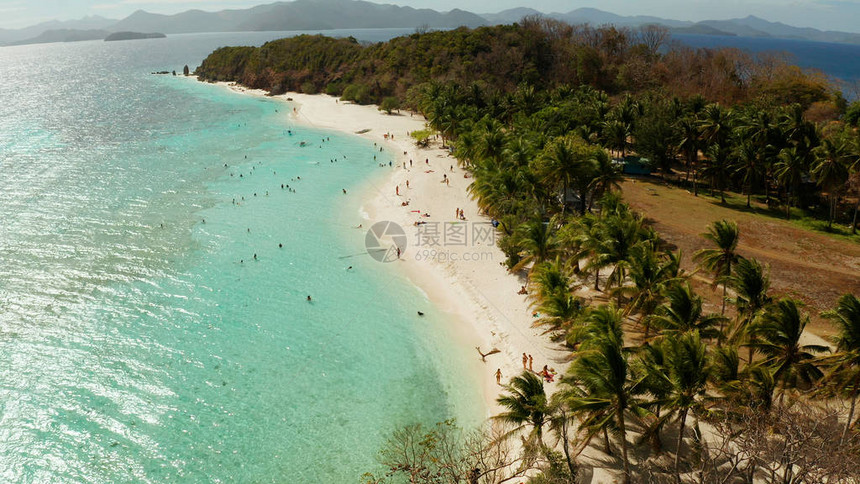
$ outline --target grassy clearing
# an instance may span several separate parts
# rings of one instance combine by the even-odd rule
[[[743,256],[756,258],[769,266],[775,296],[796,296],[808,304],[807,310],[814,316],[823,310],[832,308],[841,294],[847,293],[860,294],[860,236],[853,236],[843,227],[833,232],[826,232],[826,222],[806,216],[796,209],[791,213],[798,218],[786,221],[783,211],[769,208],[759,200],[754,199],[751,208],[746,208],[746,197],[735,193],[726,193],[726,204],[722,204],[718,193],[714,198],[706,191],[700,191],[698,198],[688,191],[650,178],[630,178],[622,186],[624,198],[635,210],[643,214],[669,243],[683,252],[685,269],[696,270],[691,256],[706,245],[700,234],[715,220],[727,219],[736,221],[741,231],[739,251]],[[702,293],[713,304],[719,304],[719,291],[706,290]]]
[[[744,213],[756,215],[786,222],[803,229],[844,240],[860,243],[860,233],[852,235],[850,227],[834,223],[832,228],[827,227],[827,222],[800,208],[792,207],[790,213],[790,219],[786,219],[786,213],[784,207],[767,207],[764,196],[753,196],[750,207],[746,207],[747,196],[732,192],[725,192],[726,204],[722,203],[718,193],[712,195],[706,190],[700,190],[699,197],[729,209]]]

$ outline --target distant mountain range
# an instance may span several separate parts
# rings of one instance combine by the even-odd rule
[[[465,25],[470,27],[517,22],[527,15],[542,15],[574,24],[586,23],[597,26],[611,24],[622,27],[634,27],[647,24],[656,24],[665,26],[675,33],[783,38],[860,44],[860,34],[796,27],[751,16],[736,19],[695,22],[674,20],[648,16],[623,16],[591,8],[581,8],[565,13],[543,13],[530,8],[516,8],[497,13],[477,14],[457,9],[445,12],[369,2],[362,0],[297,0],[289,2],[279,2],[246,9],[225,10],[214,12],[191,10],[173,15],[154,14],[139,10],[119,21],[96,16],[65,22],[54,21],[16,30],[0,30],[0,45],[45,42],[85,40],[101,38],[110,33],[122,31],[177,33],[252,31],[311,30],[362,28],[452,28]],[[99,30],[103,35],[94,37]]]

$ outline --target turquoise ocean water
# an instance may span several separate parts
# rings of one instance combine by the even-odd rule
[[[208,52],[221,45],[258,44],[283,33],[177,35],[163,40],[38,45],[0,49],[0,336],[0,482],[356,482],[363,472],[375,469],[375,455],[386,433],[399,424],[456,418],[468,425],[480,421],[482,401],[474,370],[474,352],[453,344],[448,317],[433,310],[426,298],[391,267],[363,255],[364,231],[358,230],[361,188],[387,172],[373,160],[374,147],[356,137],[314,130],[290,121],[286,103],[235,94],[225,89],[179,77],[150,75],[150,71],[196,66]],[[402,31],[358,31],[354,36],[378,41]],[[417,319],[416,308],[429,313]]]

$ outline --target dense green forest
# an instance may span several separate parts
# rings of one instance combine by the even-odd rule
[[[832,100],[825,78],[802,72],[777,54],[750,55],[735,49],[692,49],[670,43],[667,30],[651,25],[636,30],[569,25],[548,19],[526,18],[520,24],[417,33],[370,45],[361,45],[353,38],[334,39],[318,35],[305,35],[269,42],[259,48],[227,47],[215,50],[196,71],[203,79],[236,81],[253,88],[265,89],[277,94],[285,91],[318,92],[340,95],[350,86],[361,91],[358,102],[378,102],[386,96],[397,96],[406,101],[410,88],[429,81],[446,82],[467,86],[477,83],[491,96],[514,91],[523,84],[542,90],[564,85],[589,85],[612,96],[623,92],[638,93],[655,90],[674,96],[685,98],[702,93],[709,101],[732,103],[766,97],[782,103],[799,102],[806,107],[815,102]]]
[[[777,207],[788,217],[799,210],[819,217],[834,230],[842,223],[856,229],[860,167],[859,104],[848,105],[820,75],[804,72],[776,55],[754,56],[733,50],[694,50],[667,44],[666,31],[649,26],[640,30],[571,26],[543,19],[527,19],[518,25],[420,33],[365,47],[352,40],[304,36],[272,42],[258,48],[222,48],[212,54],[196,72],[204,79],[233,81],[272,91],[325,92],[365,104],[395,97],[400,104],[423,114],[475,180],[469,188],[483,212],[497,220],[508,268],[525,276],[538,324],[572,359],[556,393],[547,395],[541,375],[527,371],[509,381],[498,401],[505,410],[484,429],[462,430],[449,421],[428,429],[413,425],[395,431],[380,456],[386,472],[364,476],[367,482],[569,483],[586,470],[583,449],[598,449],[623,482],[780,483],[857,482],[860,444],[854,407],[860,393],[860,300],[848,293],[824,317],[832,322],[835,335],[829,348],[802,339],[810,315],[798,300],[771,292],[768,266],[737,252],[742,235],[732,220],[714,221],[703,235],[710,246],[692,255],[700,271],[722,294],[722,306],[711,312],[693,285],[693,275],[681,269],[682,256],[620,198],[621,168],[613,158],[640,155],[668,181],[718,195],[730,190],[745,193],[748,202]],[[585,284],[604,295],[590,303],[576,293]]]

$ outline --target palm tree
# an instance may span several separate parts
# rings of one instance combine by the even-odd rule
[[[625,94],[620,103],[616,105],[608,115],[609,119],[617,120],[630,128],[631,132],[635,130],[637,118],[642,115],[643,110],[643,106],[629,94]]]
[[[706,152],[707,162],[702,171],[702,176],[709,181],[712,189],[716,188],[720,192],[721,203],[726,204],[725,194],[725,190],[731,179],[731,168],[732,164],[729,158],[730,151],[721,144],[712,144]]]
[[[743,382],[744,377],[741,373],[740,368],[740,359],[737,346],[732,344],[729,344],[713,348],[711,354],[711,370],[710,374],[712,382],[717,391],[727,400],[736,399],[738,395],[742,393],[744,387]]]
[[[746,208],[751,208],[751,196],[754,184],[757,179],[763,175],[763,167],[759,158],[759,148],[749,141],[740,145],[737,150],[737,160],[734,164],[734,171],[741,175],[742,180],[747,196]]]
[[[555,234],[554,221],[544,222],[541,220],[535,220],[520,225],[516,233],[516,240],[517,246],[521,248],[522,253],[520,262],[511,269],[512,273],[523,269],[527,265],[532,264],[532,272],[537,265],[544,261],[553,259],[560,253],[561,247]]]
[[[690,182],[690,174],[694,164],[698,162],[698,152],[701,145],[699,125],[694,118],[689,117],[685,117],[680,119],[676,125],[679,139],[678,150],[683,153],[686,163],[686,181]],[[694,194],[698,195],[697,185],[694,190]]]
[[[605,150],[597,150],[593,158],[595,170],[594,177],[591,181],[592,200],[600,198],[605,194],[611,192],[615,189],[620,189],[621,183],[624,179],[620,169],[615,165],[613,161]]]
[[[575,419],[573,413],[570,408],[568,402],[562,392],[557,392],[552,395],[551,402],[551,416],[549,420],[549,424],[550,428],[561,444],[570,476],[577,476],[577,467],[571,454],[570,449],[570,442],[576,436],[571,434],[570,428]]]
[[[776,165],[774,174],[779,183],[786,190],[786,217],[790,219],[790,209],[792,204],[792,200],[799,190],[803,177],[808,165],[806,154],[796,147],[790,147],[780,151]]]
[[[471,131],[467,131],[457,138],[455,149],[455,155],[458,160],[460,160],[462,165],[469,166],[476,156],[478,151],[476,135]]]
[[[591,311],[588,317],[587,336],[562,382],[568,388],[564,394],[572,411],[582,415],[582,427],[588,429],[588,441],[598,432],[613,428],[618,432],[621,442],[624,477],[622,482],[630,483],[630,476],[625,413],[639,405],[635,397],[639,393],[638,383],[630,373],[629,356],[623,346],[623,336],[621,325],[623,317],[618,309],[611,305],[600,307]]]
[[[647,341],[636,350],[636,357],[634,361],[638,374],[642,374],[641,388],[651,399],[643,403],[643,407],[647,407],[654,416],[653,422],[649,423],[642,436],[650,441],[654,452],[658,453],[662,451],[662,445],[661,434],[667,420],[662,417],[661,413],[663,409],[662,405],[672,390],[671,384],[666,377],[666,347],[662,338],[653,343]]]
[[[815,125],[804,118],[804,108],[799,104],[794,104],[783,109],[779,119],[779,123],[783,133],[781,137],[788,140],[790,144],[798,149],[801,153],[806,153],[812,149],[812,147],[818,144],[818,137],[816,132]]]
[[[536,171],[541,174],[548,185],[559,186],[561,189],[562,215],[565,211],[566,201],[571,185],[582,177],[583,173],[590,170],[592,162],[592,148],[579,138],[574,136],[567,136],[557,139],[548,144],[541,155],[536,161]],[[581,207],[585,206],[584,198],[581,202]],[[584,193],[580,193],[580,197],[584,197]],[[590,178],[586,185],[591,183]]]
[[[474,180],[469,186],[468,190],[473,198],[477,200],[479,207],[486,212],[498,218],[502,214],[511,212],[518,202],[523,192],[522,181],[513,170],[499,170],[492,162],[485,160],[477,160],[473,163],[472,170],[475,175]]]
[[[509,384],[504,386],[506,393],[498,397],[497,401],[506,411],[493,417],[493,419],[515,426],[505,435],[508,437],[528,431],[526,438],[527,444],[537,445],[537,449],[544,449],[543,436],[543,427],[547,424],[549,417],[548,413],[550,409],[541,378],[532,372],[525,371],[520,375],[512,378]]]
[[[713,223],[708,227],[708,231],[701,235],[717,247],[699,250],[694,256],[694,260],[698,260],[701,266],[714,275],[713,286],[723,282],[723,298],[721,314],[725,314],[725,309],[727,293],[727,279],[732,273],[732,267],[739,257],[736,252],[739,239],[739,231],[737,225],[734,221],[721,220]]]
[[[838,328],[838,333],[833,341],[836,346],[836,353],[826,361],[831,367],[824,382],[841,393],[850,393],[850,408],[846,424],[841,437],[843,442],[852,424],[857,399],[860,392],[860,299],[850,294],[845,294],[839,299],[836,309],[821,314],[835,323]]]
[[[785,389],[809,386],[822,376],[822,372],[815,364],[815,353],[827,352],[827,347],[819,345],[800,345],[800,339],[809,317],[801,312],[799,302],[793,299],[787,298],[779,301],[761,316],[760,321],[753,330],[757,340],[754,345],[765,357],[763,363],[773,369],[773,376],[781,388],[780,401],[784,397]]]
[[[832,225],[836,214],[836,206],[839,194],[848,179],[849,174],[848,163],[850,157],[846,143],[826,138],[819,147],[814,150],[816,161],[811,173],[816,177],[818,185],[827,192],[829,201],[829,210],[828,229],[832,229]]]
[[[741,335],[746,335],[749,352],[748,364],[752,364],[752,360],[755,347],[753,343],[754,336],[749,330],[754,320],[772,300],[768,294],[770,280],[765,268],[754,258],[749,259],[741,258],[735,266],[734,273],[730,275],[726,282],[736,293],[735,303],[738,315],[737,324],[730,339],[737,342]]]
[[[591,256],[588,263],[588,268],[594,268],[598,275],[595,281],[595,289],[598,289],[599,277],[599,269],[612,266],[612,270],[608,276],[605,287],[608,291],[613,287],[621,287],[625,281],[630,258],[634,249],[643,239],[643,228],[640,220],[631,215],[623,216],[609,216],[596,226],[596,230],[592,235],[591,246]],[[620,304],[620,293],[618,293],[619,300]]]
[[[549,327],[549,331],[569,331],[584,309],[583,301],[572,293],[574,285],[564,269],[560,260],[540,263],[533,272],[530,284],[535,290],[533,307],[542,315],[534,324]]]
[[[757,154],[759,174],[764,188],[766,198],[769,203],[770,189],[771,161],[787,141],[783,135],[771,112],[766,110],[755,109],[752,114],[744,118],[744,125],[739,133],[743,140],[753,146]]]
[[[702,138],[708,146],[718,145],[725,146],[731,136],[734,122],[734,113],[729,109],[724,108],[718,104],[710,104],[704,108],[700,114],[699,123]]]
[[[677,283],[669,286],[666,292],[666,303],[658,307],[651,319],[651,324],[661,329],[662,335],[678,335],[694,331],[707,338],[716,338],[720,336],[716,326],[722,324],[725,318],[716,314],[703,314],[703,302],[701,297],[696,294],[689,283]]]
[[[633,286],[623,286],[615,289],[630,297],[630,300],[624,310],[625,315],[634,312],[640,315],[639,321],[644,327],[644,339],[648,339],[650,326],[649,319],[665,298],[665,292],[667,287],[680,281],[680,253],[673,253],[668,251],[662,256],[656,252],[651,244],[641,244],[633,250],[630,262],[629,277]]]
[[[480,134],[477,141],[477,152],[479,157],[492,161],[498,165],[502,161],[507,141],[507,136],[499,123],[489,123]]]
[[[676,415],[679,423],[675,460],[675,467],[676,479],[680,483],[680,457],[686,420],[690,411],[696,412],[703,408],[703,402],[710,371],[705,344],[701,340],[698,331],[693,331],[682,334],[677,338],[668,338],[664,339],[666,359],[664,363],[665,377],[669,385],[669,391],[661,403],[668,412],[661,418],[668,419],[672,414]]]
[[[620,157],[624,159],[627,148],[630,144],[629,139],[633,130],[630,125],[618,119],[612,119],[606,121],[603,125],[603,137],[607,147],[620,153]]]

